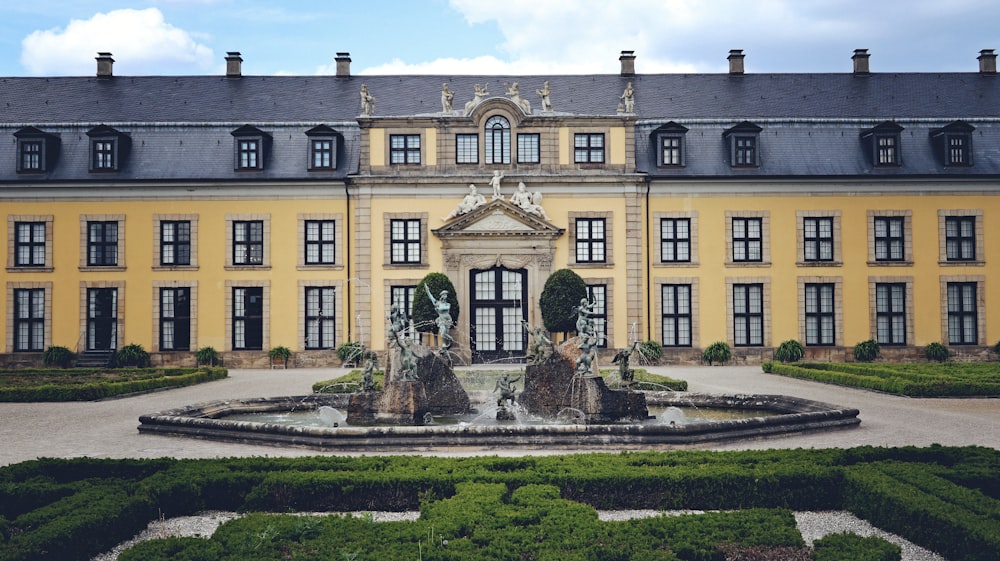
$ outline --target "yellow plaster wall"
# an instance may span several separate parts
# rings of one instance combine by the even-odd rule
[[[437,164],[437,128],[425,128],[425,135],[426,165],[433,166]]]
[[[624,127],[611,127],[609,131],[608,147],[609,153],[609,159],[608,163],[614,165],[624,165],[626,162],[626,131]]]
[[[367,131],[369,139],[369,155],[370,153],[369,164],[372,167],[385,167],[387,160],[385,151],[386,147],[385,134],[385,129],[377,128],[372,128]]]

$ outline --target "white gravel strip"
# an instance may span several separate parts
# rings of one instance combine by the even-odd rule
[[[948,561],[940,555],[915,545],[901,537],[881,530],[845,511],[823,511],[819,512],[794,512],[797,526],[806,544],[812,547],[813,541],[829,534],[848,532],[863,536],[875,535],[902,547],[902,561]],[[234,512],[206,511],[194,516],[179,517],[151,522],[147,528],[132,539],[122,543],[106,553],[93,557],[91,561],[117,561],[119,554],[136,543],[151,539],[170,537],[210,537],[222,523],[238,518],[243,515]],[[603,521],[620,521],[664,515],[674,516],[703,514],[701,510],[673,510],[669,511],[647,510],[598,510],[598,518]],[[374,511],[346,513],[355,517],[370,517],[377,522],[411,521],[419,519],[419,511],[396,512]],[[295,513],[305,516],[328,516],[340,513]]]

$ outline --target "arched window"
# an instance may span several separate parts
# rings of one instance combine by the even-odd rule
[[[493,116],[486,121],[485,128],[485,159],[487,164],[510,164],[511,158],[510,125],[507,119],[501,116]]]

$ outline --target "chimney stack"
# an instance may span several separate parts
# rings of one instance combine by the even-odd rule
[[[729,54],[727,58],[729,62],[729,71],[730,75],[740,75],[744,74],[744,55],[742,49],[734,49],[729,51]]]
[[[978,58],[979,62],[979,72],[985,74],[997,74],[997,56],[993,49],[982,49]]]
[[[336,65],[336,76],[341,77],[350,77],[350,66],[351,60],[349,52],[338,52],[335,57]]]
[[[630,77],[635,75],[635,58],[634,51],[628,50],[622,50],[619,58],[621,65],[621,76],[628,76]]]
[[[866,75],[870,73],[869,64],[869,58],[870,56],[867,49],[855,49],[852,57],[854,74],[859,75]]]
[[[107,52],[98,52],[98,56],[94,59],[97,61],[97,78],[111,78],[113,75],[113,66],[114,60],[111,53]]]
[[[226,63],[226,77],[237,78],[241,77],[241,66],[242,60],[240,52],[231,51],[233,52],[227,52],[227,56],[225,57]]]

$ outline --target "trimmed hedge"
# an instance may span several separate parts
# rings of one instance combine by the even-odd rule
[[[869,365],[837,363],[817,363],[785,364],[770,362],[762,369],[767,373],[914,397],[983,396],[1000,396],[1000,369],[990,364],[957,364]]]
[[[862,537],[852,533],[838,533],[828,535],[814,541],[815,561],[900,561],[902,554],[900,547],[877,536]]]
[[[226,378],[229,372],[224,368],[196,368],[160,369],[139,369],[115,371],[105,380],[101,379],[102,370],[64,371],[40,370],[30,370],[0,373],[0,402],[48,402],[93,400],[158,389],[185,386]],[[30,376],[37,373],[38,383],[34,384],[23,379]],[[15,385],[4,378],[16,376],[20,379]]]

